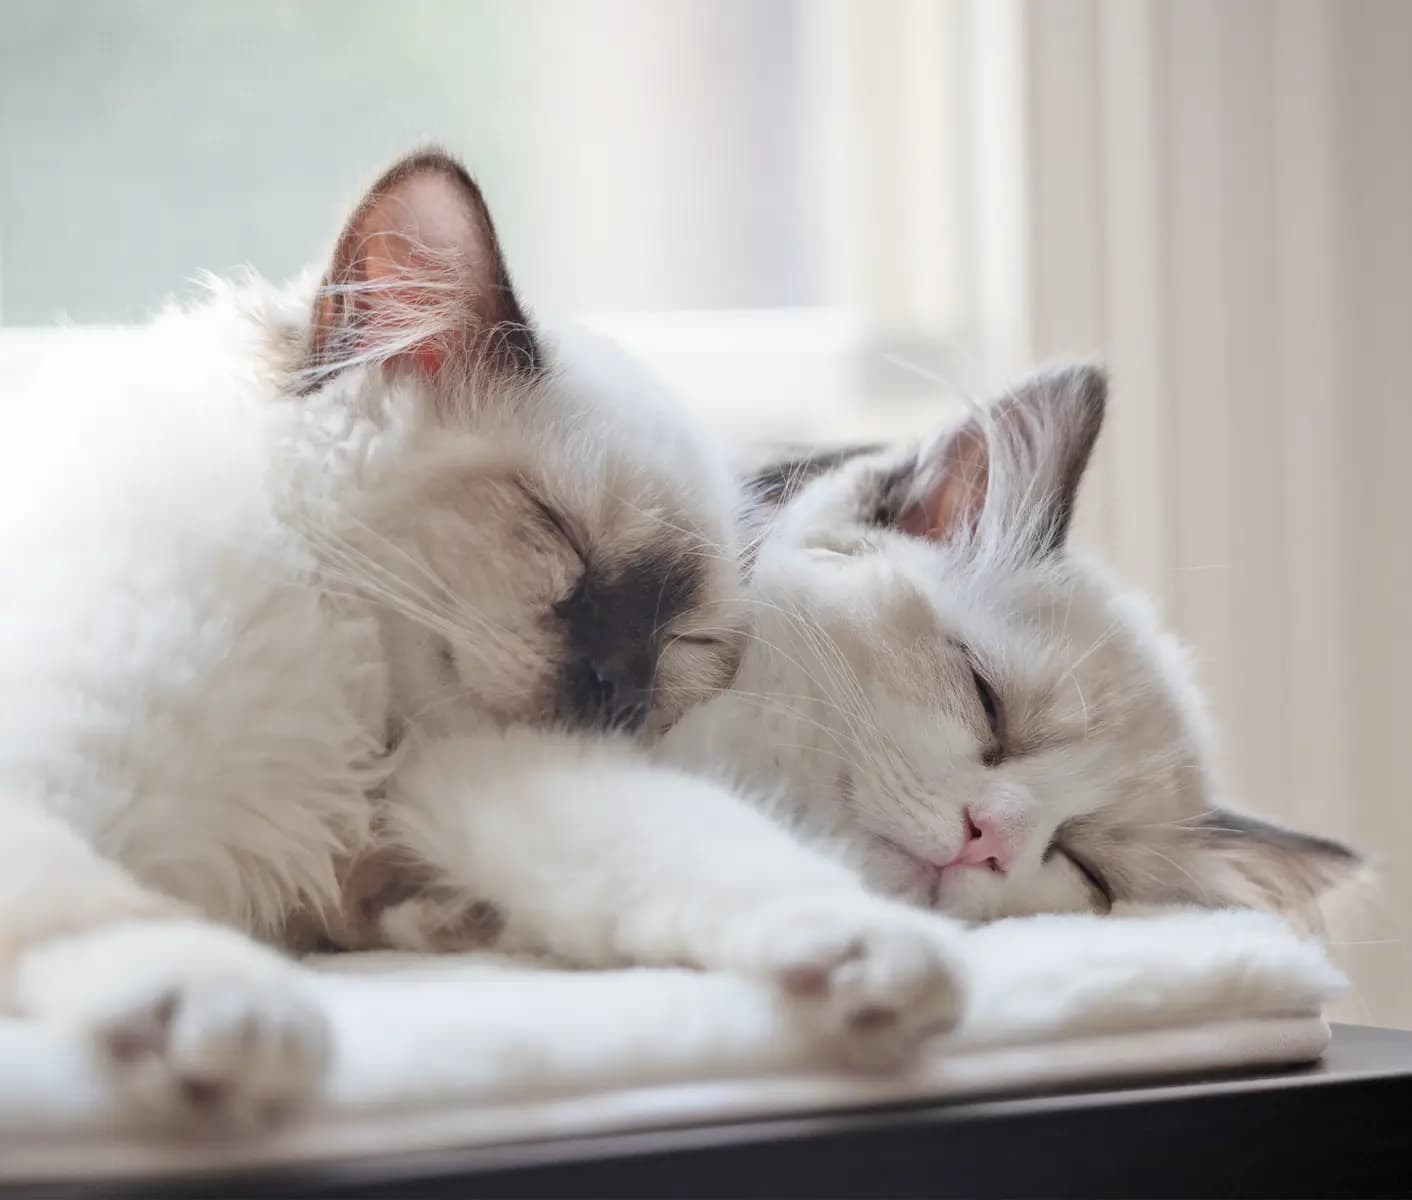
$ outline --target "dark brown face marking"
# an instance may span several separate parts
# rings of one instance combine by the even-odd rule
[[[596,569],[590,564],[575,591],[555,608],[555,617],[565,624],[570,655],[560,671],[558,717],[580,728],[637,730],[646,720],[654,677],[665,634],[672,621],[697,603],[702,587],[702,564],[693,555],[671,554],[641,556],[615,568]]]

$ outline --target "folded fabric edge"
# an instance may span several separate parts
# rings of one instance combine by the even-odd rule
[[[0,1183],[151,1176],[337,1161],[380,1155],[522,1143],[784,1117],[912,1102],[956,1102],[1070,1088],[1089,1088],[1196,1075],[1206,1071],[1303,1065],[1318,1059],[1330,1043],[1330,1029],[1321,1016],[1311,1014],[1240,1020],[933,1055],[903,1076],[876,1078],[815,1074],[631,1088],[575,1097],[501,1104],[336,1110],[259,1141],[196,1145],[167,1144],[96,1132],[66,1137],[59,1129],[40,1137],[32,1126],[19,1139],[0,1128]]]

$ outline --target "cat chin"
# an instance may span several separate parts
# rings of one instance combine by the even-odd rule
[[[849,840],[854,843],[854,860],[861,865],[865,880],[874,890],[909,900],[929,896],[935,882],[935,872],[892,840],[860,826],[851,831]]]
[[[1084,912],[1092,910],[1084,895],[1065,886],[1062,881],[1034,876],[1023,878],[1000,878],[990,872],[964,866],[938,871],[886,840],[870,834],[861,858],[865,880],[871,889],[919,907],[939,911],[961,920],[982,921],[1048,912]]]
[[[984,920],[994,917],[1003,886],[989,871],[973,867],[960,866],[947,869],[940,873],[932,897],[932,907],[955,917],[970,920]]]
[[[940,910],[959,917],[977,919],[993,916],[998,896],[1003,887],[990,871],[963,865],[940,868],[916,856],[885,836],[868,833],[865,874],[870,887],[920,907]]]
[[[1096,912],[1087,893],[1081,888],[1073,888],[1042,876],[1030,876],[1026,878],[992,882],[1000,885],[991,887],[977,886],[964,893],[958,888],[952,894],[939,896],[939,908],[950,915],[967,920],[988,920],[1031,916],[1043,913],[1091,913]],[[974,882],[979,885],[986,881],[978,880]]]
[[[975,886],[982,881],[967,878],[978,873],[964,867],[939,873],[917,865],[899,868],[890,863],[869,870],[865,874],[872,889],[920,908],[942,912],[962,920],[986,920],[1009,913],[997,911],[997,899],[993,887]],[[1026,906],[1022,906],[1025,913],[1032,911]]]

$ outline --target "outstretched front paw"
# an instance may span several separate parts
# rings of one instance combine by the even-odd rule
[[[134,1106],[149,1120],[165,1127],[251,1128],[276,1122],[314,1099],[329,1066],[330,1040],[324,1016],[306,992],[299,966],[231,930],[194,921],[120,922],[34,948],[20,961],[16,997],[27,1016],[72,1025],[95,1041],[125,1105]]]
[[[854,1066],[885,1068],[904,1064],[926,1037],[951,1030],[959,1019],[962,1003],[959,961],[955,951],[960,928],[947,919],[869,896],[846,894],[799,898],[773,904],[763,911],[750,934],[755,967],[769,976]]]

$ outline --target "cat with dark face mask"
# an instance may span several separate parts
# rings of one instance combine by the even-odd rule
[[[743,638],[733,476],[705,439],[611,348],[533,329],[514,294],[481,193],[453,160],[425,152],[395,165],[354,211],[322,276],[282,289],[252,277],[138,329],[51,355],[14,405],[0,456],[0,697],[0,1009],[75,1028],[102,1053],[122,1101],[166,1120],[258,1125],[317,1095],[330,1057],[326,1019],[299,968],[262,943],[302,949],[314,936],[354,945],[484,944],[551,952],[580,963],[690,963],[752,972],[774,986],[821,1045],[869,1061],[894,1057],[957,1014],[953,924],[869,894],[848,869],[806,848],[725,789],[646,761],[637,746],[730,682]]]
[[[754,480],[769,519],[759,538],[750,586],[752,632],[732,688],[686,716],[666,742],[670,758],[709,773],[727,761],[730,780],[776,800],[780,816],[855,865],[879,892],[971,919],[1054,911],[1106,911],[1117,902],[1262,907],[1310,919],[1322,894],[1356,873],[1360,860],[1347,847],[1244,816],[1224,806],[1204,711],[1183,656],[1144,604],[1089,555],[1067,544],[1071,513],[1104,414],[1108,385],[1099,369],[1083,366],[1036,376],[943,429],[923,445],[799,457],[772,465]]]
[[[920,454],[879,452],[819,473],[754,546],[744,594],[735,482],[722,455],[612,348],[533,328],[514,293],[481,195],[457,163],[431,152],[397,164],[355,209],[322,276],[283,290],[252,278],[105,343],[102,354],[55,354],[18,401],[1,455],[0,696],[0,1007],[77,1029],[101,1050],[121,1097],[163,1119],[260,1124],[317,1095],[330,1057],[326,1017],[297,967],[262,942],[544,952],[575,965],[680,964],[745,972],[772,987],[773,1030],[852,1061],[893,1063],[960,1015],[959,925],[928,906],[975,916],[1086,904],[1088,896],[1210,900],[1309,893],[1347,869],[1348,852],[1210,812],[1204,735],[1169,653],[1101,574],[1064,549],[1067,516],[1101,412],[1101,388],[1085,373],[1024,389]],[[729,1042],[736,1017],[725,1011],[703,1046]]]
[[[1083,366],[1036,377],[917,445],[816,455],[777,464],[754,482],[760,508],[746,554],[749,579],[742,602],[716,610],[749,612],[740,665],[729,688],[686,711],[656,747],[655,760],[692,773],[676,776],[603,744],[582,744],[550,754],[525,730],[504,738],[493,762],[531,755],[544,767],[533,796],[508,787],[432,815],[412,802],[395,805],[398,841],[438,867],[440,887],[460,880],[509,910],[500,948],[552,952],[578,965],[661,964],[679,954],[706,965],[756,970],[799,954],[797,980],[867,949],[868,972],[900,971],[927,948],[900,926],[859,926],[858,890],[968,919],[1152,905],[1257,906],[1306,917],[1323,893],[1357,873],[1358,856],[1338,843],[1277,828],[1220,806],[1212,740],[1182,657],[1142,604],[1067,539],[1081,479],[1103,419],[1107,380]],[[452,738],[433,747],[408,771],[422,796],[456,796],[459,753]],[[892,1028],[895,1050],[917,1036],[908,991],[881,990],[852,1017]],[[437,926],[432,899],[410,900],[392,939],[406,947],[433,948],[416,930]],[[1276,925],[1211,919],[1212,937],[1272,936]],[[799,896],[799,923],[776,925],[785,893]],[[733,795],[751,798],[757,819],[748,819]]]
[[[906,1060],[922,1036],[955,1023],[962,1009],[956,975],[972,995],[961,1039],[1005,1038],[1018,1006],[1053,1035],[1311,1009],[1339,987],[1322,954],[1271,916],[1239,911],[1085,918],[1111,909],[1255,904],[1295,914],[1357,870],[1356,856],[1338,844],[1272,827],[1218,807],[1210,735],[1180,657],[1140,604],[1067,540],[1080,480],[1101,424],[1107,389],[1101,372],[1081,367],[1032,379],[917,445],[813,455],[776,465],[756,482],[745,595],[701,614],[692,637],[744,636],[740,665],[729,687],[680,715],[653,752],[597,739],[546,739],[526,726],[487,738],[456,734],[414,751],[389,792],[390,838],[424,870],[420,890],[383,914],[389,942],[418,950],[485,945],[480,923],[493,912],[498,950],[544,952],[578,966],[697,964],[771,979],[788,1000],[784,1025],[746,994],[725,1001],[707,975],[629,972],[601,977],[603,1005],[619,1004],[625,1046],[599,1081],[795,1069],[788,1050],[799,1028],[842,1039],[851,1059]],[[576,1069],[593,1016],[573,1008],[563,977],[563,1006],[538,1034],[535,1053],[506,1065],[498,1086],[558,1085]],[[927,910],[976,919],[1024,913],[1076,912],[962,933]]]

